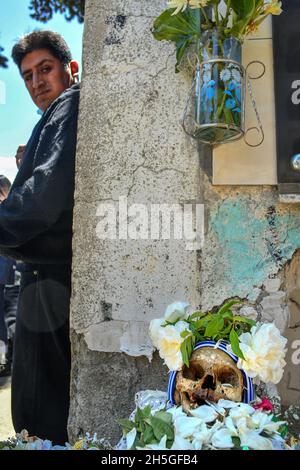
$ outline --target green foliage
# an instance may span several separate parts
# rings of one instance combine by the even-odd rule
[[[184,11],[180,11],[174,15],[175,9],[167,9],[155,20],[152,32],[155,38],[160,41],[165,40],[174,42],[176,46],[176,55],[177,61],[175,71],[178,72],[180,62],[187,48],[192,44],[196,44],[198,50],[204,32],[210,30],[217,30],[222,39],[229,37],[235,37],[241,41],[249,34],[256,30],[259,25],[264,21],[269,14],[267,10],[268,4],[263,0],[224,0],[226,7],[226,12],[222,14],[218,8],[222,0],[209,0],[206,7],[194,8],[187,7]]]
[[[242,359],[245,359],[239,345],[239,335],[245,332],[249,332],[256,323],[255,321],[239,315],[234,315],[232,308],[235,304],[239,304],[240,300],[231,300],[223,305],[216,313],[211,312],[205,313],[198,311],[189,316],[186,321],[189,323],[189,327],[192,332],[192,335],[185,331],[182,335],[185,339],[181,346],[181,350],[184,364],[189,367],[189,359],[192,353],[195,343],[207,340],[217,341],[222,340],[230,342],[233,353]]]
[[[167,436],[167,446],[169,450],[172,446],[174,441],[174,427],[172,421],[172,415],[165,411],[157,411],[152,417],[151,412],[151,408],[148,406],[143,409],[137,409],[135,416],[134,421],[126,420],[119,420],[119,424],[121,425],[125,437],[134,427],[137,431],[136,438],[132,447],[132,451],[138,447],[144,447],[147,445],[158,443],[165,436]]]
[[[234,445],[234,449],[236,450],[240,450],[241,449],[240,442],[241,442],[239,437],[232,437],[232,441]]]
[[[287,439],[289,434],[289,430],[288,425],[286,422],[280,426],[278,430],[278,432],[283,439]],[[272,419],[272,421],[276,422],[281,421],[281,417],[280,416],[276,416],[274,415]]]
[[[234,354],[243,359],[244,359],[244,357],[239,345],[239,342],[238,335],[234,329],[231,329],[230,334],[230,341],[232,350]]]
[[[193,351],[195,344],[195,340],[194,336],[189,333],[188,331],[184,331],[181,335],[184,339],[183,343],[181,345],[181,351],[183,362],[187,367],[189,364],[189,359]]]
[[[8,59],[4,56],[3,57],[2,53],[4,50],[0,45],[0,67],[5,68],[7,68],[8,64],[7,66]]]
[[[177,61],[175,71],[179,72],[178,67],[186,49],[189,45],[198,41],[201,36],[201,19],[200,10],[187,8],[185,11],[181,12],[176,15],[171,15],[174,11],[173,9],[169,9],[163,12],[155,21],[152,30],[154,37],[159,41],[164,40],[173,41],[176,46],[176,57]]]
[[[32,18],[43,23],[45,23],[52,19],[54,13],[58,13],[63,14],[66,20],[70,21],[76,18],[80,24],[84,21],[85,0],[30,0],[29,9],[32,13],[30,14],[31,18]],[[8,64],[8,60],[5,56],[1,54],[3,52],[3,48],[0,45],[0,68],[7,68]]]
[[[251,23],[256,11],[256,0],[231,0],[231,4],[234,12],[236,16],[234,23],[231,30],[231,35],[232,35],[240,39],[245,34],[248,24]]]
[[[242,19],[250,16],[251,18],[254,13],[256,8],[256,0],[231,0],[231,6],[236,15],[237,15],[238,19]]]
[[[70,21],[75,18],[81,23],[84,21],[85,0],[31,0],[29,8],[32,12],[30,15],[32,18],[41,22],[45,23],[52,19],[54,13],[64,14],[66,20]]]

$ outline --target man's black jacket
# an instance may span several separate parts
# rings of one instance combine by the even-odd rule
[[[79,85],[74,85],[57,98],[46,111],[34,129],[26,148],[22,164],[14,182],[8,197],[0,206],[0,253],[7,256],[33,264],[65,264],[71,262],[73,196],[74,192],[75,162],[79,98]]]

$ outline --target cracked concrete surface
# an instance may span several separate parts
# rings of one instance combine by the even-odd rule
[[[240,297],[265,321],[275,321],[282,331],[291,321],[289,330],[297,335],[300,295],[300,271],[295,267],[293,281],[285,281],[284,270],[300,246],[300,209],[298,205],[279,204],[276,187],[212,187],[210,180],[211,156],[206,148],[199,146],[185,135],[180,125],[180,120],[190,86],[190,78],[184,73],[174,74],[175,56],[173,44],[154,41],[150,31],[153,18],[161,12],[161,0],[104,0],[87,0],[84,46],[84,73],[82,87],[78,146],[74,222],[73,288],[71,314],[73,360],[69,430],[72,439],[85,432],[94,432],[115,442],[121,434],[115,420],[128,416],[133,407],[134,393],[140,389],[151,388],[165,389],[167,380],[166,372],[158,355],[149,363],[152,351],[147,332],[149,320],[162,316],[166,305],[177,300],[188,300],[194,307],[201,306],[204,311],[222,304],[227,298]],[[128,204],[143,204],[150,210],[152,204],[182,204],[192,202],[205,204],[205,244],[201,251],[187,251],[183,240],[100,240],[97,236],[100,204],[119,204],[120,196],[128,198]],[[287,384],[281,390],[284,396],[290,386],[293,399],[298,400],[297,384],[299,372],[288,369]],[[300,259],[296,256],[293,266],[299,266]],[[109,314],[102,305],[109,306]],[[289,361],[295,351],[290,350]]]
[[[110,438],[119,432],[110,410],[116,408],[129,411],[134,392],[147,386],[161,388],[161,379],[164,375],[161,361],[156,358],[150,365],[153,349],[148,336],[148,326],[151,319],[162,315],[167,305],[176,300],[188,299],[195,305],[199,304],[200,269],[198,252],[186,250],[186,240],[151,239],[133,238],[100,240],[98,227],[102,217],[100,204],[117,204],[120,197],[127,198],[128,210],[135,204],[144,204],[150,216],[153,205],[167,204],[182,207],[186,204],[201,203],[199,158],[196,144],[185,136],[180,125],[180,117],[190,85],[190,78],[174,73],[175,58],[173,45],[155,42],[150,30],[153,19],[161,8],[161,2],[141,0],[137,2],[110,1],[98,2],[88,0],[86,14],[84,60],[77,156],[77,173],[75,197],[73,259],[73,288],[71,307],[71,321],[73,348],[73,362],[70,425],[70,433],[74,436],[82,429],[91,431],[87,408],[91,400],[101,419],[93,430],[103,434],[109,424],[113,430]],[[102,307],[103,303],[111,306],[110,319],[105,318]],[[104,371],[96,394],[94,381],[98,372]],[[90,371],[85,361],[91,356],[96,363]],[[126,223],[134,223],[137,218],[129,214],[124,216]],[[115,209],[118,216],[121,212],[120,205]],[[109,394],[110,406],[105,395]],[[122,224],[118,218],[118,230]]]
[[[0,380],[0,441],[3,441],[11,437],[15,436],[15,432],[13,426],[11,416],[11,392],[10,379],[2,378]]]

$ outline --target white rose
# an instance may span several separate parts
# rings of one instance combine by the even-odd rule
[[[240,443],[241,447],[246,446],[254,450],[273,450],[273,446],[271,440],[265,437],[261,436],[258,432],[251,430],[248,431],[240,434]]]
[[[161,328],[157,336],[158,342],[158,348],[160,356],[163,359],[169,370],[176,371],[181,369],[183,365],[183,361],[181,352],[180,348],[182,343],[184,339],[181,335],[182,332],[186,331],[190,332],[188,323],[183,321],[179,321],[174,325],[169,325]]]
[[[165,434],[158,444],[149,444],[144,447],[137,447],[137,450],[170,450],[166,447],[167,437]]]
[[[164,315],[164,319],[169,322],[174,322],[181,319],[186,318],[186,311],[189,305],[187,302],[175,302],[168,306],[166,310]]]
[[[271,382],[275,384],[279,383],[283,375],[283,370],[286,363],[284,359],[286,352],[285,346],[288,340],[282,336],[277,328],[274,324],[270,323],[268,324],[263,324],[252,327],[251,332],[249,333],[243,333],[239,338],[240,343],[239,346],[243,353],[245,360],[239,359],[237,366],[241,369],[244,369],[250,377],[259,379],[266,383]]]
[[[186,413],[183,411],[182,406],[179,407],[175,406],[174,407],[167,409],[168,413],[172,415],[172,419],[174,423],[175,422],[177,418],[182,417],[186,417]]]
[[[162,318],[158,319],[155,319],[150,322],[149,331],[149,335],[153,344],[154,347],[158,349],[159,347],[159,342],[161,333],[163,329],[161,325],[165,323],[165,320]]]
[[[218,413],[212,406],[204,405],[201,406],[191,411],[190,410],[191,415],[200,419],[204,421],[202,422],[209,423],[215,421],[219,414]]]
[[[202,420],[198,418],[185,416],[186,417],[178,417],[175,422],[174,425],[175,436],[179,436],[185,439],[193,439],[194,434],[198,433],[196,432],[201,432],[202,429],[204,424]]]
[[[172,446],[170,450],[193,450],[193,446],[190,440],[186,439],[179,435],[175,435],[175,438]]]
[[[226,429],[220,429],[213,434],[211,442],[214,447],[221,449],[233,448],[234,444],[231,437],[231,433],[230,430]]]
[[[278,432],[280,427],[287,422],[283,421],[273,421],[273,415],[271,414],[266,414],[266,413],[259,410],[257,410],[251,417],[249,420],[249,428],[257,430],[261,433],[263,432],[271,434],[276,433]]]

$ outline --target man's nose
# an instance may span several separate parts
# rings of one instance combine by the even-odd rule
[[[38,72],[34,72],[32,78],[32,85],[34,89],[36,89],[42,86],[44,82],[43,81],[42,77]]]

